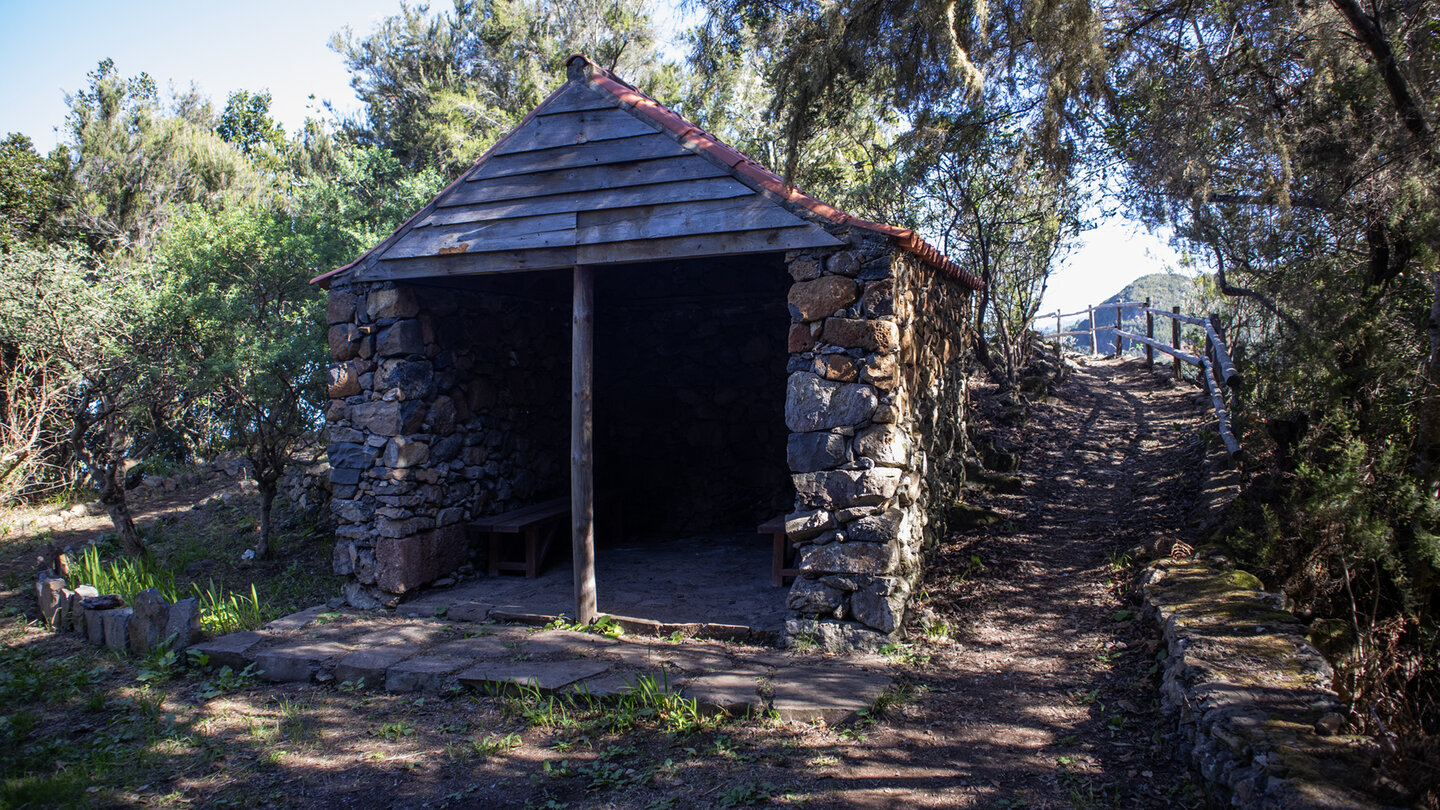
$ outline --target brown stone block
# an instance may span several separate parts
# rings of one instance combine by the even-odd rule
[[[327,338],[330,353],[333,359],[340,361],[350,360],[357,356],[361,336],[357,327],[353,324],[339,324],[329,328]]]
[[[811,280],[819,277],[821,273],[821,267],[819,261],[809,256],[800,256],[789,260],[788,265],[789,273],[795,281],[800,282]]]
[[[855,359],[843,354],[826,355],[823,360],[824,365],[823,376],[828,379],[843,382],[855,382],[859,375],[859,368]]]
[[[826,276],[809,281],[800,282],[792,285],[787,299],[793,316],[802,321],[819,320],[847,307],[857,299],[858,295],[855,283],[849,279],[837,276]]]
[[[788,349],[790,353],[799,353],[812,350],[815,346],[815,340],[808,325],[800,323],[790,325],[788,341]]]
[[[858,348],[870,352],[893,353],[899,348],[899,330],[895,323],[887,321],[841,318],[826,318],[822,336],[824,341],[843,348]]]
[[[425,345],[419,321],[413,318],[398,321],[381,331],[377,340],[375,352],[380,358],[424,354]]]
[[[340,399],[355,395],[360,393],[359,376],[356,372],[353,362],[349,363],[338,363],[330,367],[328,379],[329,385],[328,393],[331,399]]]
[[[860,381],[873,385],[877,388],[886,391],[895,391],[899,386],[899,365],[895,355],[891,354],[873,354],[866,357],[860,371]]]
[[[463,523],[398,538],[380,537],[376,543],[376,584],[389,593],[402,593],[451,573],[462,565],[468,556],[467,540]]]
[[[831,255],[826,261],[826,270],[830,273],[842,276],[854,277],[861,271],[861,263],[859,258],[853,251],[844,251]]]
[[[418,314],[419,308],[412,292],[406,288],[370,291],[367,297],[367,313],[372,320],[391,318],[410,318]]]

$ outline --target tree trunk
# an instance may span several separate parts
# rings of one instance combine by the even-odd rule
[[[148,556],[148,551],[143,544],[129,508],[124,483],[124,462],[110,462],[103,470],[97,467],[93,468],[93,475],[100,493],[100,501],[106,507],[126,555],[138,559]]]
[[[1436,486],[1440,484],[1440,270],[1431,270],[1432,299],[1427,328],[1429,351],[1424,367],[1424,371],[1427,388],[1420,401],[1416,448],[1415,468],[1427,492],[1434,496],[1440,496]]]
[[[974,349],[976,358],[991,374],[999,374],[996,364],[991,354],[984,327],[985,313],[989,303],[989,297],[988,292],[982,292],[979,303],[976,308]]]
[[[260,498],[259,538],[255,546],[255,555],[257,559],[263,559],[269,557],[269,542],[272,528],[272,507],[278,488],[278,483],[274,478],[263,477],[258,481]]]

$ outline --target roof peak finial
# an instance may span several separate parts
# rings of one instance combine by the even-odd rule
[[[593,69],[593,64],[585,55],[576,53],[566,59],[567,79],[571,81],[584,81],[588,80]]]

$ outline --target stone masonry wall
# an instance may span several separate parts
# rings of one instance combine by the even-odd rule
[[[854,237],[849,250],[795,252],[787,258],[794,283],[788,297],[792,318],[789,343],[791,353],[785,415],[791,434],[787,448],[796,496],[795,511],[787,516],[786,531],[797,550],[799,575],[789,593],[788,636],[810,636],[826,646],[876,647],[900,628],[911,592],[920,575],[931,493],[951,494],[962,483],[961,453],[953,452],[963,440],[963,376],[968,300],[965,290],[878,237]]]
[[[505,277],[439,287],[391,283],[337,285],[330,293],[328,312],[331,357],[328,451],[333,487],[331,510],[336,524],[335,573],[353,576],[346,595],[356,607],[396,603],[401,594],[452,572],[470,559],[464,521],[561,494],[569,473],[566,464],[568,381],[568,312],[542,290],[544,278]]]

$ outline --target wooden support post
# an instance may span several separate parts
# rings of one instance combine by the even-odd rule
[[[1114,346],[1113,357],[1118,358],[1122,356],[1122,339],[1120,333],[1123,328],[1123,302],[1115,307]]]
[[[1147,296],[1145,300],[1146,333],[1146,337],[1153,341],[1154,338],[1154,320],[1153,315],[1150,311],[1152,304],[1151,298]],[[1154,356],[1154,348],[1147,344],[1146,349],[1146,361],[1147,369],[1153,368]]]
[[[1090,345],[1091,349],[1090,354],[1093,356],[1098,354],[1098,349],[1094,307],[1087,307],[1087,313],[1089,328]]]
[[[594,273],[591,267],[576,264],[573,270],[572,364],[571,509],[576,622],[589,625],[597,616],[594,539],[593,456],[593,323]]]
[[[1056,325],[1055,334],[1055,338],[1057,358],[1061,357],[1062,351],[1062,346],[1063,338],[1059,335],[1062,331],[1061,316],[1061,311],[1058,307],[1055,315]]]
[[[1180,349],[1181,333],[1180,320],[1177,318],[1172,318],[1172,348],[1178,351]],[[1181,368],[1179,358],[1173,359],[1173,376],[1176,381],[1181,380]],[[1172,313],[1176,315],[1180,315],[1180,307],[1176,305],[1172,307]]]

